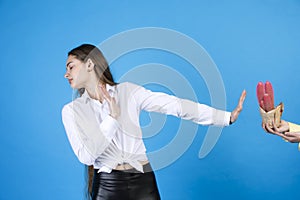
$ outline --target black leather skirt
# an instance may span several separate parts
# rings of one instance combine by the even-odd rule
[[[141,173],[133,169],[129,170],[124,170],[120,171],[118,170],[114,170],[110,173],[102,172],[98,173],[96,168],[94,172],[92,194],[92,200],[160,200],[160,197],[154,173],[151,169],[150,164],[145,164],[144,169],[145,173]]]

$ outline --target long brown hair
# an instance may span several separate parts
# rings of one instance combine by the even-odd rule
[[[101,51],[95,46],[90,44],[83,44],[68,52],[68,56],[72,55],[76,57],[78,59],[85,63],[89,59],[91,59],[95,65],[94,69],[99,80],[103,83],[111,85],[115,85],[118,83],[115,83],[107,62]],[[94,173],[94,169],[92,165],[86,167],[87,179],[87,184],[88,194],[91,195],[92,191],[92,184]],[[81,89],[77,90],[80,96],[84,93],[85,89],[81,87]]]

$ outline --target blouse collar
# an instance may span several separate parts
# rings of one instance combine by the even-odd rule
[[[116,90],[115,85],[111,86],[113,85],[106,84],[106,89],[110,95],[114,94],[115,90]],[[87,91],[88,90],[85,90],[81,97],[82,99],[83,97],[84,102],[87,103],[87,101],[92,100],[92,99],[89,95]]]

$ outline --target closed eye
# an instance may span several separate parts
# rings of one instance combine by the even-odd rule
[[[67,72],[69,70],[71,70],[75,67],[72,65],[68,65],[66,68]]]
[[[74,66],[73,67],[73,62],[71,61],[69,62],[68,62],[66,66],[66,70],[69,70],[67,69],[71,70]]]

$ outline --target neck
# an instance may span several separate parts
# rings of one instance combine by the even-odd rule
[[[100,85],[99,85],[100,83],[95,76],[93,79],[92,77],[88,83],[86,83],[85,88],[87,91],[89,95],[92,99],[99,100],[101,103],[103,99],[103,94],[102,94],[100,89]]]
[[[92,87],[87,87],[85,88],[87,91],[89,95],[92,99],[99,100],[101,103],[103,99],[101,92],[100,94],[100,92],[98,87],[96,86]]]

